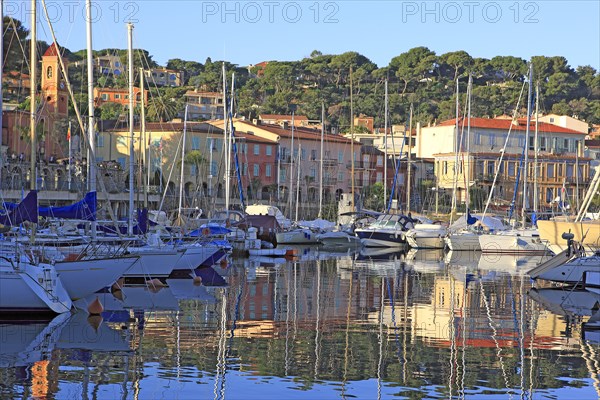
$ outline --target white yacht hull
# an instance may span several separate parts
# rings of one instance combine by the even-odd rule
[[[62,284],[53,266],[44,264],[36,266],[23,262],[12,264],[8,259],[2,258],[0,262],[0,311],[9,312],[46,312],[50,311],[61,313],[69,311],[72,306],[71,299]]]
[[[485,234],[479,235],[479,240],[482,253],[496,253],[515,254],[524,253],[528,254],[537,253],[544,253],[549,252],[547,245],[537,236],[524,231],[525,232],[503,232],[499,234]]]
[[[461,233],[451,234],[445,238],[445,242],[449,249],[453,251],[481,251],[479,236],[481,235],[470,232],[465,232]]]
[[[179,259],[183,256],[178,251],[162,250],[157,250],[153,251],[141,251],[137,252],[133,251],[130,253],[139,257],[138,261],[133,264],[123,275],[125,277],[138,277],[153,278],[166,277],[170,275]]]
[[[600,271],[600,254],[588,257],[581,257],[568,262],[557,267],[544,272],[536,276],[540,279],[569,284],[584,284],[586,274],[593,276]]]
[[[104,288],[109,286],[126,273],[138,260],[137,256],[125,257],[96,259],[77,261],[65,261],[56,263],[55,267],[65,288],[69,294],[72,300],[83,298]]]
[[[354,235],[350,235],[349,233],[340,231],[336,231],[334,232],[329,232],[322,234],[318,235],[317,238],[326,248],[331,247],[356,247],[361,245],[361,241],[358,237]]]

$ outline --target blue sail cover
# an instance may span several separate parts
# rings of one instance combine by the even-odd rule
[[[67,206],[59,207],[39,207],[39,215],[45,217],[72,219],[76,219],[92,221],[96,221],[96,206],[97,202],[96,191],[90,192],[85,195],[84,199],[78,202]]]
[[[36,190],[31,190],[27,195],[19,204],[12,206],[6,206],[11,203],[4,204],[6,210],[10,210],[5,214],[0,216],[0,224],[10,226],[16,226],[25,221],[36,223],[38,222],[37,192]]]

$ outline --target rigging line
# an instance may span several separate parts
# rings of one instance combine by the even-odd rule
[[[525,81],[522,86],[520,94],[517,103],[513,112],[512,119],[505,141],[496,170],[492,184],[484,210],[482,217],[483,219],[486,214],[493,195],[493,194],[498,177],[500,173],[501,167],[504,157],[506,148],[509,142],[512,128],[517,118],[518,111],[520,104],[524,91],[525,85]],[[508,174],[508,167],[507,172]]]
[[[96,160],[96,149],[91,147],[89,136],[84,134],[85,131],[82,117],[79,110],[72,88],[68,75],[68,71],[65,67],[62,55],[58,59],[69,96],[73,103],[78,123],[82,133],[81,135],[87,140],[85,142],[89,150],[90,160]],[[54,30],[49,18],[45,0],[42,0],[42,4],[53,42],[58,48],[58,44]],[[100,169],[96,168],[95,170],[97,175],[97,181],[100,187],[101,192],[107,193],[103,178]],[[112,221],[117,225],[117,220],[114,214],[112,207],[107,207],[107,208]],[[117,234],[121,237],[123,236],[118,229]]]
[[[164,203],[165,198],[167,194],[169,187],[168,183],[172,180],[171,179],[174,169],[176,163],[172,163],[168,178],[167,179],[167,183],[165,186],[159,207],[159,214],[161,210],[162,211]],[[176,151],[174,155],[174,159],[176,159],[179,152],[182,145],[183,135],[182,135],[179,140],[178,145]]]
[[[513,392],[509,387],[508,377],[505,368],[502,353],[502,349],[499,345],[497,338],[497,331],[493,323],[490,308],[485,292],[482,279],[479,278],[480,289],[486,312],[489,327],[491,328],[492,332],[491,338],[494,340],[495,346],[497,350],[497,354],[499,361],[506,388],[511,399]]]
[[[383,277],[381,284],[381,291],[380,295],[381,299],[379,317],[379,360],[377,370],[377,400],[381,399],[381,387],[382,389],[381,380],[381,373],[383,358],[383,324],[384,302],[384,291],[385,277]]]
[[[346,399],[346,389],[347,377],[349,350],[349,323],[351,310],[352,300],[352,291],[354,278],[353,273],[351,273],[350,276],[349,288],[346,321],[345,339],[344,362],[343,381],[342,379],[341,395],[342,399]],[[352,271],[354,271],[353,264],[352,266]]]
[[[388,279],[387,283],[387,288],[388,296],[390,300],[391,310],[392,308],[391,320],[394,331],[395,336],[395,340],[397,347],[397,355],[399,362],[403,362],[401,355],[401,349],[400,342],[396,320],[395,315],[395,305],[393,293]]]
[[[448,389],[449,393],[448,395],[451,400],[453,397],[453,390],[454,370],[455,364],[454,360],[455,354],[456,336],[456,332],[454,318],[454,311],[455,289],[455,280],[451,276],[450,295],[449,325],[450,346],[450,350],[449,365],[450,373],[448,379]]]

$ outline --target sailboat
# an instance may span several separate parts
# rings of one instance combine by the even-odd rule
[[[546,253],[548,250],[546,244],[540,239],[538,231],[535,227],[526,227],[526,213],[528,202],[528,194],[527,177],[529,169],[528,162],[529,143],[531,119],[532,85],[533,68],[531,63],[529,68],[528,89],[527,122],[522,160],[524,160],[523,174],[522,227],[515,229],[498,231],[493,234],[480,235],[479,238],[481,250],[485,253],[503,253],[508,254],[525,253],[529,254],[536,253]],[[492,186],[484,214],[485,215],[494,190],[494,184]],[[516,197],[519,179],[517,179],[515,185],[515,193],[512,205]],[[502,161],[502,156],[496,172],[496,177],[500,170]],[[536,181],[533,185],[537,185]]]

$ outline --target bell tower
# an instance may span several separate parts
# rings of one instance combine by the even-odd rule
[[[45,107],[49,113],[59,114],[59,116],[66,116],[68,108],[68,93],[61,69],[59,57],[60,53],[55,43],[51,45],[42,56],[41,81],[41,90]],[[68,68],[68,61],[62,58],[66,68]]]

